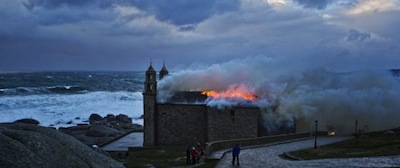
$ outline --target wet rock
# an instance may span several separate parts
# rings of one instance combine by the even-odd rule
[[[97,114],[91,114],[89,118],[89,123],[92,124],[100,124],[102,125],[104,118]]]
[[[110,137],[108,136],[114,137],[121,134],[118,130],[104,126],[98,125],[94,125],[96,126],[91,126],[87,131],[85,135],[92,137]]]
[[[23,123],[28,124],[39,125],[40,124],[39,121],[38,121],[34,119],[22,119],[14,121],[17,123]]]
[[[135,131],[143,131],[144,129],[145,128],[141,125],[137,124],[132,124],[132,129]]]
[[[122,114],[120,114],[116,116],[117,121],[122,122],[128,123],[132,123],[132,119],[128,117],[129,116]]]
[[[78,126],[66,127],[60,127],[59,130],[62,131],[68,130],[72,131],[81,130],[88,130],[90,126],[88,125],[76,125]]]
[[[0,124],[0,159],[1,167],[20,167],[33,168],[37,167],[48,168],[61,167],[59,168],[76,167],[86,168],[93,167],[123,167],[122,164],[94,150],[70,136],[62,133],[56,130],[30,124],[16,123],[9,123],[7,124]]]
[[[116,121],[117,119],[115,115],[111,114],[107,114],[107,116],[105,117],[108,123],[109,122]]]
[[[68,134],[74,137],[83,143],[91,146],[95,144],[100,145],[105,143],[115,138],[128,132],[135,131],[143,131],[143,126],[137,124],[133,124],[131,118],[124,114],[120,114],[116,116],[109,114],[104,118],[97,114],[93,114],[89,117],[90,125],[86,124],[78,124],[77,126],[67,127],[68,128],[60,127],[59,129],[60,131]]]

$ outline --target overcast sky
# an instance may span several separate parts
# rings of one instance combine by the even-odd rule
[[[363,69],[377,69],[400,68],[400,0],[1,0],[0,5],[0,71],[80,70],[146,70],[151,58],[157,71],[161,69],[163,59],[170,70],[207,66],[235,60],[265,57],[280,64],[297,67],[322,67],[335,71],[351,71]]]

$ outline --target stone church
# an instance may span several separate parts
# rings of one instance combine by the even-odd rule
[[[252,138],[265,135],[265,131],[263,127],[260,123],[260,115],[261,109],[255,106],[233,107],[223,109],[219,109],[207,106],[206,103],[197,103],[206,101],[207,97],[199,92],[177,92],[172,96],[171,100],[161,103],[157,99],[157,73],[151,63],[145,74],[146,76],[144,84],[143,98],[144,108],[144,146],[172,146],[179,145],[185,146],[198,142],[202,143],[221,140],[248,138]],[[159,74],[159,81],[168,75],[168,71],[164,64]],[[175,101],[177,100],[185,100],[183,101]]]

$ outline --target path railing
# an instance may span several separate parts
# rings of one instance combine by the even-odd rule
[[[211,142],[206,145],[206,157],[209,158],[212,153],[213,152],[218,151],[224,149],[229,149],[233,147],[234,145],[239,144],[240,147],[259,145],[278,142],[296,139],[309,137],[314,135],[313,133],[307,132],[305,133],[286,134],[278,135],[268,136],[253,138],[242,139],[226,140],[217,141]]]

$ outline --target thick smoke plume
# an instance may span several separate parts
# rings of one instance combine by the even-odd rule
[[[319,129],[324,130],[328,127],[333,127],[340,133],[352,133],[355,129],[355,121],[358,120],[358,129],[366,131],[388,129],[400,126],[400,78],[387,70],[365,70],[344,73],[320,68],[306,69],[302,70],[278,65],[273,59],[262,57],[255,57],[242,60],[235,60],[225,63],[211,66],[202,70],[187,70],[178,72],[167,77],[159,82],[159,92],[158,97],[160,101],[164,100],[175,91],[191,91],[214,90],[221,91],[233,85],[244,85],[252,89],[259,99],[253,103],[262,108],[264,123],[268,130],[273,130],[282,121],[288,121],[284,124],[292,124],[296,119],[301,119],[303,124],[307,125],[309,129],[313,129],[314,120],[319,120]],[[227,100],[208,101],[209,106],[221,107],[227,104]]]

